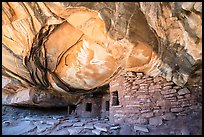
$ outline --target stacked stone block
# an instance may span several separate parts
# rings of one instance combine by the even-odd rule
[[[112,122],[121,123],[126,122],[130,123],[145,124],[155,125],[156,126],[161,125],[163,120],[171,120],[175,119],[179,115],[186,115],[190,110],[190,106],[196,105],[195,99],[193,95],[186,87],[181,87],[176,85],[172,82],[167,80],[160,76],[154,77],[148,76],[141,73],[128,72],[128,73],[122,75],[118,77],[110,83],[110,103],[112,103],[112,92],[117,91],[120,104],[117,106],[110,106],[110,119]]]
[[[87,118],[90,117],[94,118],[95,117],[100,117],[101,115],[102,101],[102,97],[87,97],[83,99],[82,103],[77,106],[76,110],[76,114],[81,117]],[[91,103],[92,104],[91,107],[91,111],[87,111],[86,108],[87,103]]]

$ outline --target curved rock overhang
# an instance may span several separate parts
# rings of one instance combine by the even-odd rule
[[[201,48],[202,43],[200,39],[202,38],[202,33],[196,28],[197,41],[190,36],[190,32],[186,29],[186,25],[181,23],[179,16],[172,8],[178,6],[173,3],[169,4],[163,3],[131,3],[127,2],[111,3],[75,3],[49,3],[45,2],[29,3],[22,2],[18,3],[9,2],[3,3],[2,14],[2,28],[3,32],[2,35],[3,39],[2,44],[3,56],[2,65],[5,72],[20,80],[24,83],[41,88],[65,92],[73,94],[97,91],[96,88],[106,85],[116,76],[128,71],[143,72],[148,75],[155,76],[160,75],[180,86],[184,86],[188,80],[190,75],[196,71],[197,67],[202,63]],[[195,17],[198,21],[198,25],[202,19],[199,14],[192,12],[191,15],[186,15],[187,21]],[[175,35],[177,35],[177,39],[174,39]]]

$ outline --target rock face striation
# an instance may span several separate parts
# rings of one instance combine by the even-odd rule
[[[193,3],[183,2],[106,2],[13,2],[2,2],[2,71],[4,75],[12,79],[17,79],[24,88],[16,90],[7,90],[5,83],[3,87],[3,99],[6,104],[14,104],[20,102],[31,104],[36,104],[43,101],[47,104],[51,104],[55,102],[61,104],[77,104],[83,94],[92,93],[109,84],[115,78],[126,71],[142,72],[149,76],[154,77],[161,76],[168,81],[173,81],[176,85],[181,86],[191,85],[192,89],[200,87],[202,71],[202,3],[197,2]],[[182,96],[186,91],[176,92]],[[145,84],[139,88],[146,88]],[[52,95],[57,97],[52,100]],[[10,80],[5,80],[6,84]],[[141,97],[146,96],[143,93]],[[165,96],[167,96],[163,90]]]

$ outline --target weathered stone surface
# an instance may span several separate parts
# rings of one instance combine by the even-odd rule
[[[101,134],[101,130],[97,129],[93,129],[95,130],[92,130],[92,134],[93,133],[97,135],[100,135]]]
[[[147,118],[145,118],[139,117],[135,122],[138,124],[147,124],[148,122]]]
[[[63,116],[56,115],[51,118],[58,120],[65,118],[64,117],[64,116]]]
[[[78,135],[81,131],[83,128],[81,127],[70,127],[66,128],[70,134],[71,135]]]
[[[9,85],[11,86],[9,92],[7,90],[5,86],[5,93],[3,89],[3,95],[5,95],[4,99],[2,103],[4,104],[16,106],[21,106],[28,105],[33,106],[50,107],[54,107],[58,106],[61,107],[69,105],[67,104],[72,100],[67,100],[67,94],[55,93],[54,93],[51,91],[46,91],[46,92],[40,89],[38,89],[31,87],[26,87],[28,88],[22,87],[22,85],[18,83],[16,84],[17,83]],[[73,98],[75,98],[74,96]],[[14,91],[16,92],[13,92]]]
[[[144,74],[145,73],[137,72],[136,75],[139,76],[143,76]]]
[[[156,89],[161,89],[162,88],[161,85],[153,85],[149,87],[149,90]]]
[[[171,112],[179,112],[183,111],[183,108],[179,107],[180,108],[171,108]]]
[[[145,95],[143,94],[148,93],[148,90],[146,89],[140,89],[136,91],[136,95],[137,93],[140,94]]]
[[[132,135],[133,134],[132,129],[133,129],[132,126],[128,125],[123,125],[125,126],[122,126],[119,132],[120,135]]]
[[[147,128],[144,126],[134,125],[134,130],[136,131],[149,132],[148,128]]]
[[[160,89],[152,89],[148,91],[151,93],[156,92],[158,92],[163,91]]]
[[[177,99],[179,100],[177,101],[181,102],[190,101],[186,98]]]
[[[169,104],[170,103],[166,100],[159,100],[156,102],[156,106],[168,106]]]
[[[191,94],[185,94],[184,96],[185,98],[189,98],[190,99],[191,98]]]
[[[148,89],[148,85],[140,85],[140,89]]]
[[[171,86],[175,84],[172,82],[166,82],[168,83],[163,83],[163,87],[167,86]]]
[[[57,131],[63,129],[67,127],[71,127],[73,124],[72,123],[64,122],[60,124],[56,127],[56,129]]]
[[[137,84],[136,86],[132,86],[132,90],[139,89],[139,86]]]
[[[149,119],[149,124],[155,126],[159,126],[163,124],[162,119],[159,117],[153,117]]]
[[[164,85],[163,90],[171,89],[173,87],[171,86],[165,86]]]
[[[171,97],[165,98],[171,102],[174,102],[178,101],[176,96]]]
[[[194,7],[195,10],[201,12],[202,12],[202,2],[195,2]]]
[[[165,95],[174,93],[178,92],[174,89],[169,89],[167,90],[163,90],[162,89],[161,94],[163,94]]]
[[[119,126],[114,126],[110,127],[110,130],[116,130],[122,128]]]
[[[152,111],[149,109],[145,109],[147,110],[141,110],[140,113],[146,113]]]
[[[188,107],[192,105],[192,104],[188,102],[184,102],[186,103],[181,104],[181,107]]]
[[[73,126],[76,127],[81,127],[85,124],[82,122],[76,122],[78,123],[74,123]]]
[[[154,77],[160,75],[169,81],[173,81],[178,85],[183,86],[192,78],[189,74],[194,73],[202,61],[201,54],[202,56],[202,18],[200,13],[192,10],[192,5],[181,3],[149,3],[112,3],[108,8],[100,6],[108,3],[96,3],[97,6],[80,6],[79,2],[75,8],[69,7],[59,3],[53,3],[49,4],[45,3],[14,3],[16,4],[3,3],[2,16],[2,28],[3,66],[8,74],[14,73],[16,78],[25,83],[38,87],[55,89],[54,92],[78,92],[74,90],[79,87],[81,92],[95,88],[108,83],[123,70],[131,70],[135,72],[144,72]],[[65,102],[59,103],[62,99],[60,96],[52,96],[43,94],[39,94],[32,99],[29,92],[19,92],[11,99],[8,95],[4,97],[9,100],[14,104],[32,104],[32,100],[40,106],[46,106],[43,101],[48,104],[56,103],[65,105],[69,103],[75,104],[79,100],[79,96],[69,95],[65,98]],[[142,99],[139,105],[143,107],[159,104],[156,100],[162,96],[155,98],[150,101],[147,100],[146,91],[145,93],[137,97]],[[159,89],[163,84],[164,89],[169,89],[173,87],[166,85],[164,87],[165,80],[157,77],[157,88],[155,84],[153,89]],[[127,77],[129,82],[135,84],[146,82],[146,81],[133,80],[132,77]],[[127,115],[119,111],[115,111],[118,113],[116,119],[121,119]],[[177,94],[164,94],[168,100],[177,96]],[[201,12],[201,5],[194,3],[194,8]],[[119,98],[122,104],[122,100],[131,98],[127,95]],[[147,118],[152,116],[152,113],[141,114]],[[104,14],[103,9],[110,9],[110,13]],[[127,90],[132,92],[131,85],[127,85]],[[173,108],[171,112],[180,112],[180,110]],[[189,105],[186,103],[182,103],[182,108]],[[147,86],[141,85],[141,89],[147,89]],[[147,76],[139,75],[145,79],[150,76]],[[179,95],[185,95],[180,90]],[[177,105],[177,103],[171,103],[171,105]],[[167,107],[165,102],[162,106]],[[128,76],[133,76],[132,72]],[[34,96],[38,92],[34,91]],[[152,91],[161,91],[159,90],[149,90]],[[80,16],[80,22],[77,20]],[[175,93],[175,89],[171,92]]]
[[[156,117],[160,117],[165,120],[172,119],[172,120],[176,118],[174,114],[178,113],[182,111],[176,109],[174,108],[179,108],[191,106],[190,102],[186,102],[187,100],[183,95],[183,99],[181,99],[177,98],[178,94],[177,95],[178,89],[182,89],[182,87],[176,86],[178,87],[174,88],[175,87],[173,82],[171,81],[167,82],[166,80],[162,78],[159,82],[160,82],[160,84],[156,83],[148,84],[140,84],[138,85],[146,86],[150,85],[151,88],[143,92],[140,92],[140,90],[136,91],[130,90],[132,91],[124,91],[123,86],[120,86],[116,89],[118,92],[123,98],[119,98],[121,99],[121,105],[120,106],[113,109],[111,113],[110,118],[112,121],[120,123],[124,123],[124,121],[128,123],[134,123],[141,124],[148,123],[149,118]],[[152,88],[153,90],[155,86],[157,91],[158,92],[147,92]],[[165,90],[161,89],[164,84],[170,88]],[[116,80],[111,84],[118,83],[120,82]],[[167,113],[171,112],[175,113],[172,115]],[[110,92],[114,92],[116,90],[110,90]],[[154,77],[149,76],[149,78],[153,78],[154,80]],[[130,88],[134,86],[135,85],[130,85]],[[123,85],[123,83],[120,83],[120,85]],[[164,115],[164,118],[161,117]],[[189,100],[193,100],[195,99],[191,99]],[[157,79],[159,78],[158,76]]]
[[[149,84],[145,83],[141,83],[143,84],[139,84],[139,86],[149,86]]]
[[[49,135],[69,135],[69,133],[67,129],[65,129],[67,128],[56,131],[52,131]]]
[[[179,95],[184,95],[190,93],[190,91],[186,88],[182,89],[181,88],[178,92]]]
[[[2,126],[8,126],[12,123],[9,121],[3,121],[2,124]]]
[[[87,129],[94,129],[93,123],[88,123],[84,125],[84,128]]]
[[[151,97],[148,95],[138,95],[137,98],[141,99],[145,99]]]
[[[157,116],[160,110],[156,109],[157,110],[153,110],[153,114],[154,112],[156,117]]]
[[[94,127],[98,130],[100,130],[105,132],[109,131],[107,129],[107,127],[110,125],[101,123],[97,123],[93,125],[95,126]]]
[[[44,123],[43,119],[44,120],[43,118],[45,117],[39,118],[32,117],[26,116],[21,120],[25,121],[23,120],[28,121],[43,121]],[[47,122],[45,122],[45,123],[46,123]]]
[[[165,98],[169,98],[174,97],[177,95],[174,93],[170,93],[172,94],[168,94],[164,95]]]
[[[158,76],[154,78],[154,83],[155,83],[165,80],[163,79],[165,78],[161,77]]]
[[[46,122],[46,124],[51,125],[55,125],[59,124],[59,120],[53,119],[49,120]]]
[[[189,29],[189,26],[181,25],[178,24],[184,21],[177,20],[176,18],[178,18],[183,15],[185,16],[185,12],[183,13],[181,13],[182,9],[179,8],[181,7],[175,8],[175,5],[171,5],[170,8],[171,6],[170,10],[165,10],[165,12],[163,12],[165,17],[161,17],[158,21],[155,16],[154,20],[152,17],[153,16],[154,16],[155,11],[159,11],[158,12],[161,10],[156,10],[156,8],[159,4],[158,3],[154,3],[153,5],[141,3],[141,8],[144,12],[147,18],[147,19],[151,25],[157,32],[158,35],[166,40],[169,39],[168,41],[171,41],[171,43],[176,43],[177,40],[179,40],[180,45],[183,45],[182,42],[185,41],[182,37],[183,37],[187,38],[191,32]],[[166,51],[163,55],[164,58],[163,59],[167,61],[168,60],[174,59],[174,61],[176,56],[177,58],[177,55],[181,57],[185,60],[184,58],[188,58],[189,59],[186,55],[181,55],[182,53],[179,55],[173,54],[179,50],[175,49],[174,48],[174,52],[172,49],[172,52],[168,52],[171,50]],[[192,55],[194,59],[197,58],[195,52],[193,54],[192,49],[194,49],[198,51],[198,52],[200,51],[193,46],[193,45],[197,45],[193,41],[189,39],[189,43],[186,45],[185,46],[189,52],[188,53]],[[171,75],[169,76],[173,76],[174,81],[175,81],[177,85],[179,81],[183,81],[178,77],[183,77],[184,79],[188,79],[188,76],[186,75],[180,75],[182,72],[179,74]],[[170,19],[165,23],[160,26],[155,25],[160,22],[162,22],[165,20],[166,16],[167,18],[171,16],[170,13],[175,13],[176,17],[174,21],[173,17],[172,20]],[[181,60],[181,63],[180,60],[177,60],[177,63],[172,64],[168,64],[170,65],[179,66],[179,69],[183,68],[184,64]],[[186,33],[177,28],[177,31],[171,29],[175,28],[173,26],[177,24],[180,28],[189,31]],[[165,29],[169,30],[170,34],[168,36],[163,33],[166,32]],[[185,71],[189,71],[193,68],[189,67],[192,65],[189,65],[188,69],[189,70],[185,69]],[[167,67],[166,67],[166,71],[163,71],[169,73],[166,75],[170,74],[170,70],[167,69]],[[187,9],[188,6],[183,6],[183,8]],[[189,63],[185,63],[186,69],[187,67],[186,65]],[[195,13],[191,11],[192,15],[193,14]],[[178,3],[179,6],[182,3]],[[201,23],[197,22],[197,25]],[[174,25],[171,27],[170,28],[171,25],[170,24]],[[165,28],[160,28],[162,26]],[[174,9],[175,11],[171,10]],[[191,24],[190,22],[187,23]],[[193,7],[191,6],[190,6],[191,8]],[[148,10],[148,11],[145,10],[149,9]],[[196,35],[194,34],[193,34],[194,36]],[[192,5],[194,4],[193,2]],[[182,34],[187,34],[185,35]],[[180,37],[177,36],[182,36]],[[192,45],[189,44],[191,43]],[[181,70],[177,71],[178,72]],[[184,4],[185,5],[185,1]]]
[[[153,112],[147,112],[149,113],[145,113],[141,114],[142,117],[149,118],[154,116]]]
[[[173,120],[177,117],[172,113],[167,113],[161,116],[164,120]]]
[[[193,7],[195,3],[193,2],[183,2],[182,7],[184,10],[191,10]]]
[[[135,85],[137,85],[143,83],[145,81],[142,79],[138,80],[136,80],[132,83]]]
[[[188,128],[184,127],[181,129],[181,135],[190,135],[190,130],[189,132]]]
[[[178,99],[183,99],[185,97],[183,96],[177,96]]]
[[[171,101],[170,103],[172,107],[180,106],[181,104],[181,102],[177,101]]]
[[[66,121],[74,123],[76,122],[80,122],[81,121],[77,118],[73,119],[66,120]]]
[[[53,127],[53,125],[51,125],[43,124],[39,122],[38,122],[33,123],[37,126],[37,133],[41,133],[47,130],[48,129]]]
[[[5,135],[20,135],[24,133],[34,129],[36,127],[32,122],[28,121],[24,121],[19,123],[18,124],[17,126],[9,127],[5,129],[2,130],[2,134]]]
[[[202,18],[198,15],[193,13],[187,18],[188,24],[189,22],[189,27],[194,31],[196,31],[194,33],[200,38],[202,39],[202,33],[200,29],[202,28],[202,27],[198,25],[202,23],[201,22],[200,18]]]
[[[24,90],[20,90],[14,95],[9,103],[10,104],[29,104],[30,101],[31,103],[32,98],[31,100],[30,94],[30,90],[28,89],[22,89]]]
[[[173,86],[173,90],[174,89],[178,90],[182,88],[179,86]]]
[[[135,73],[131,71],[129,71],[125,73],[127,74],[125,75],[131,76],[135,76]],[[137,75],[138,75],[138,74],[137,73]]]
[[[12,80],[4,76],[2,76],[2,88],[3,88],[12,81]]]
[[[80,135],[95,135],[92,131],[92,130],[83,129],[79,134]]]

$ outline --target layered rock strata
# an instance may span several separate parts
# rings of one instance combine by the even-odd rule
[[[202,71],[201,67],[202,63],[202,3],[196,2],[187,3],[177,2],[157,2],[153,3],[143,2],[113,2],[109,3],[103,2],[30,2],[2,2],[2,9],[2,70],[4,74],[9,75],[18,80],[29,88],[37,88],[36,90],[61,92],[68,94],[69,98],[68,100],[72,100],[72,95],[95,92],[98,87],[108,85],[110,81],[120,74],[128,71],[143,72],[147,75],[155,77],[161,76],[169,81],[172,81],[179,86],[183,86],[187,84],[194,85],[201,81]],[[77,99],[73,102],[77,102],[78,98]]]

